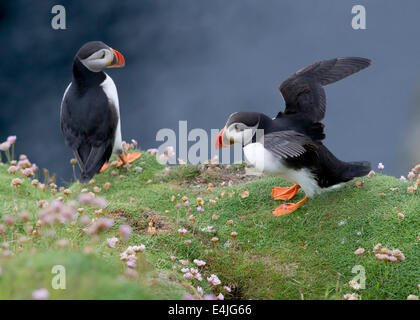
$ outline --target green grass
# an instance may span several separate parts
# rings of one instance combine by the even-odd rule
[[[354,181],[345,184],[343,188],[323,194],[307,202],[304,207],[287,216],[276,217],[270,212],[282,202],[270,199],[271,187],[290,185],[281,179],[266,176],[241,184],[237,178],[244,166],[233,166],[227,169],[190,166],[173,167],[167,171],[150,155],[145,154],[133,165],[143,167],[141,174],[133,169],[118,168],[119,175],[114,176],[111,169],[95,177],[97,186],[102,188],[101,195],[109,202],[102,215],[115,219],[115,225],[98,237],[92,237],[82,232],[80,223],[37,227],[38,200],[44,199],[49,201],[63,195],[37,189],[22,175],[10,176],[5,165],[0,166],[0,216],[9,215],[17,217],[18,212],[29,211],[32,219],[25,223],[18,220],[17,226],[0,236],[0,243],[7,242],[15,256],[8,258],[4,257],[5,249],[0,249],[0,299],[30,299],[33,289],[48,288],[51,299],[181,299],[185,293],[196,294],[196,285],[202,286],[205,292],[219,294],[223,287],[211,288],[205,278],[213,273],[218,275],[223,284],[232,287],[232,292],[224,296],[229,299],[342,299],[345,293],[357,292],[347,284],[355,275],[351,269],[357,265],[363,266],[366,273],[366,289],[357,291],[361,299],[405,299],[410,294],[418,295],[420,279],[420,210],[420,197],[418,193],[407,193],[407,187],[413,184],[383,175],[355,179],[365,184],[357,188]],[[124,276],[125,264],[118,258],[128,245],[146,245],[146,252],[140,254],[136,269],[139,276],[135,279]],[[407,259],[395,264],[377,262],[371,248],[378,243],[390,249],[399,248]],[[202,259],[208,264],[201,269],[204,280],[200,282],[183,279],[179,259],[189,259],[191,268],[193,259]],[[66,290],[51,289],[51,267],[62,264],[66,270]],[[129,224],[134,229],[129,241],[120,241],[114,249],[106,247],[106,238],[119,236],[118,228],[120,224]],[[183,205],[178,211],[174,207],[186,195],[196,219],[194,226],[189,220]],[[65,202],[76,199],[82,188],[87,187],[92,191],[93,185],[70,184],[72,194]],[[19,176],[25,183],[18,189],[10,187],[11,180]],[[204,213],[197,213],[197,196],[205,200]],[[70,246],[59,249],[55,243],[60,239],[69,239]],[[36,228],[41,235],[25,234],[29,224]],[[185,228],[189,231],[182,239],[178,234],[178,228]],[[360,247],[367,249],[362,256],[355,255],[354,251]],[[85,212],[94,218],[94,208],[85,207]],[[157,232],[151,232],[148,228],[152,219]],[[214,233],[199,230],[208,226],[212,226]],[[249,191],[249,198],[239,197],[244,190]],[[210,241],[213,236],[220,238],[216,246]],[[112,183],[108,191],[102,187],[105,182]],[[235,240],[231,238],[231,230],[239,234]],[[20,244],[23,234],[29,238],[27,242]],[[235,184],[229,187],[230,171]],[[191,247],[183,244],[186,239],[192,240]],[[405,219],[397,219],[398,212],[404,213]],[[301,190],[295,200],[304,198]],[[213,207],[209,203],[210,198],[217,201]],[[231,227],[226,223],[230,218],[234,222]],[[176,272],[171,269],[174,264],[179,268]],[[177,257],[173,263],[169,257],[173,255]],[[212,220],[212,215],[219,215],[217,220]],[[174,202],[170,201],[173,195],[178,199]],[[214,187],[207,188],[214,179]],[[219,186],[222,180],[226,186]]]

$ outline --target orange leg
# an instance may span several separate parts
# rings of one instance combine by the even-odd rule
[[[286,201],[292,199],[297,193],[300,188],[300,186],[296,184],[294,186],[287,188],[277,187],[273,187],[272,190],[272,198],[275,200],[284,200]]]
[[[279,216],[291,213],[298,209],[299,208],[306,202],[310,199],[307,197],[305,197],[305,198],[296,203],[289,203],[283,204],[278,207],[274,210],[272,212],[274,216]]]
[[[123,153],[120,157],[119,155],[118,164],[118,166],[121,166],[125,164],[126,163],[131,163],[138,159],[142,155],[141,152],[133,152],[127,154]],[[101,169],[100,172],[104,172],[110,165],[110,163],[108,162],[104,164]]]

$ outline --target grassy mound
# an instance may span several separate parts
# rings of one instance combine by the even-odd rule
[[[290,185],[281,179],[270,177],[251,178],[244,175],[244,166],[190,165],[168,168],[157,163],[154,157],[146,153],[129,168],[112,168],[95,177],[95,183],[87,185],[70,184],[71,195],[52,194],[49,188],[45,191],[31,185],[31,181],[18,173],[12,175],[7,172],[8,165],[0,165],[0,222],[3,226],[3,234],[0,227],[0,244],[5,243],[0,250],[0,299],[30,299],[33,291],[45,287],[53,299],[179,299],[188,293],[198,297],[197,286],[201,286],[206,294],[223,294],[226,299],[343,299],[343,294],[357,292],[360,299],[404,299],[411,294],[418,295],[420,279],[420,202],[419,189],[409,194],[406,189],[413,184],[383,175],[361,178],[346,184],[340,189],[326,193],[311,200],[302,208],[288,216],[274,217],[270,211],[282,203],[270,199],[271,187]],[[100,233],[90,234],[81,223],[81,214],[74,220],[38,226],[38,200],[51,201],[60,197],[65,204],[84,209],[83,214],[95,220],[102,217],[113,218],[114,226]],[[97,196],[106,198],[107,204],[102,212],[89,205],[83,205],[75,201],[84,187],[92,191],[95,186],[102,188]],[[390,249],[399,248],[407,259],[396,263],[377,261],[373,248],[378,242]],[[119,257],[128,246],[145,244],[146,252],[137,254],[138,260],[133,272],[126,272],[127,266]],[[184,267],[178,260],[189,260],[189,267],[195,267],[193,259],[205,260],[206,265],[198,268],[204,280],[186,279],[181,271]],[[65,266],[66,290],[53,290],[50,284],[54,276],[51,271],[54,265]],[[357,291],[348,284],[357,274],[352,273],[353,266],[362,265],[366,276],[366,288]],[[123,240],[118,233],[121,224],[131,225],[132,232],[128,240]],[[215,273],[222,282],[214,287],[205,279]],[[115,248],[108,248],[106,238],[119,237]],[[23,182],[20,187],[11,187],[11,180],[19,177]],[[203,212],[197,212],[197,198],[204,199]],[[29,212],[28,222],[18,216],[22,212]],[[362,255],[353,254],[358,247],[367,249]],[[177,229],[187,229],[186,234],[181,238]],[[224,291],[223,286],[230,286],[231,293]],[[304,198],[301,190],[295,200]],[[187,208],[181,197],[188,197]],[[231,236],[232,230],[238,233],[236,239]],[[404,219],[398,219],[398,213],[404,213]],[[219,238],[217,244],[212,241],[213,237]],[[192,240],[190,245],[185,245],[185,240]],[[103,186],[107,182],[111,183],[108,189]]]

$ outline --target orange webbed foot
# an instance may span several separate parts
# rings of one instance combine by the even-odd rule
[[[141,157],[142,153],[140,152],[131,152],[133,153],[123,154],[119,159],[119,165],[123,165],[126,163],[131,163],[135,161],[136,160]]]
[[[140,152],[131,152],[133,153],[123,154],[118,158],[118,166],[121,166],[127,163],[131,163],[141,157],[142,153]],[[100,170],[101,173],[108,169],[108,168],[110,165],[110,163],[108,162],[104,164]]]
[[[300,188],[300,186],[296,184],[294,186],[287,188],[277,187],[273,187],[272,189],[272,193],[271,195],[274,200],[282,200],[286,201],[292,199],[297,193]]]
[[[109,161],[108,163],[107,161],[102,167],[100,170],[100,173],[104,172],[106,169],[107,171],[107,169],[110,165]]]
[[[292,213],[302,206],[303,204],[309,200],[310,199],[306,197],[300,201],[296,203],[289,203],[283,204],[278,207],[274,210],[272,212],[274,216],[279,216]]]

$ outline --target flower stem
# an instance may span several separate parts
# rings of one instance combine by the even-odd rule
[[[75,165],[72,165],[73,171],[73,175],[75,183],[77,180],[75,168]]]
[[[4,153],[6,153],[6,156],[9,163],[11,162],[10,155],[10,151],[8,150]]]

